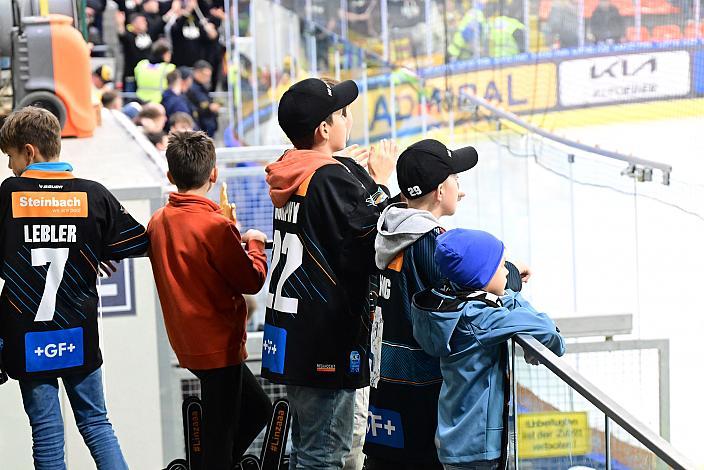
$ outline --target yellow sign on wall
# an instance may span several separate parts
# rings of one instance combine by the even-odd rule
[[[577,455],[583,455],[591,452],[591,438],[587,412],[550,412],[548,413],[524,413],[518,415],[518,443],[519,457],[528,459]]]

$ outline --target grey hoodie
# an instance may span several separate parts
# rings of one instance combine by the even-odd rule
[[[405,202],[389,205],[382,213],[377,224],[377,235],[375,241],[375,265],[381,270],[385,269],[396,256],[400,252],[434,229],[441,226],[438,220],[428,211],[408,208]]]

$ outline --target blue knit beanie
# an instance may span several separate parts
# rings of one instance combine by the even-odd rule
[[[481,289],[487,285],[499,267],[504,251],[504,246],[502,242],[492,235],[484,231],[463,229],[453,229],[437,237],[437,244],[434,256],[435,262],[444,277],[461,286],[476,289]]]

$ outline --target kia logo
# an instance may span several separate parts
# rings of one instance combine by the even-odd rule
[[[591,79],[598,79],[608,75],[613,78],[624,77],[629,77],[637,75],[643,72],[653,74],[657,69],[657,59],[653,57],[641,63],[629,61],[629,59],[616,60],[606,67],[600,67],[596,65],[592,65],[591,70]]]

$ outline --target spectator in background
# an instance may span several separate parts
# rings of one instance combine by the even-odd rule
[[[146,103],[135,119],[137,125],[142,127],[143,132],[146,134],[151,134],[161,132],[164,130],[167,120],[164,108],[161,104],[153,103]]]
[[[555,0],[552,5],[548,20],[548,28],[553,48],[574,48],[579,46],[579,38],[578,34],[579,28],[579,14],[576,3],[569,0]]]
[[[168,74],[166,78],[168,85],[168,89],[163,93],[161,102],[165,109],[166,115],[169,119],[177,113],[189,115],[191,118],[195,117],[196,112],[195,108],[186,95],[188,88],[192,83],[192,76],[188,81],[188,86],[184,86],[185,81],[183,79],[181,69],[176,69]],[[167,127],[167,131],[170,129]]]
[[[145,134],[147,138],[155,147],[158,151],[163,152],[165,151],[168,144],[168,136],[165,132],[162,131],[158,132],[149,133]]]
[[[104,92],[110,89],[113,82],[114,74],[112,67],[105,65],[101,65],[95,69],[92,73],[92,83],[94,88],[100,92]]]
[[[501,10],[501,6],[496,3],[489,3],[486,7],[488,45],[489,49],[489,55],[492,57],[508,57],[513,56],[525,51],[525,25],[518,19],[521,15],[518,9],[519,3],[514,3],[509,6],[506,15]]]
[[[473,7],[466,12],[458,25],[457,30],[452,37],[452,41],[448,47],[448,52],[450,60],[466,60],[474,57],[476,53],[481,53],[482,45],[485,39],[486,21],[485,16],[482,10],[484,4],[479,0],[473,1]]]
[[[145,59],[139,62],[135,68],[134,75],[137,88],[137,97],[144,102],[149,102],[160,103],[164,92],[168,88],[167,79],[167,74],[174,71],[176,67],[171,61],[172,54],[171,47],[165,39],[160,39],[153,45],[149,59]]]
[[[625,34],[625,24],[624,19],[621,15],[617,7],[611,4],[609,0],[600,0],[598,5],[592,15],[590,22],[590,28],[593,41],[597,43],[619,43]]]
[[[168,125],[170,130],[176,132],[191,131],[196,130],[194,121],[190,115],[186,113],[182,112],[176,112],[169,118]]]
[[[209,21],[202,12],[196,0],[185,0],[178,15],[167,27],[172,43],[174,51],[173,62],[178,66],[187,66],[192,67],[198,60],[207,60],[211,57],[213,48],[217,47],[219,37],[216,25]]]
[[[119,39],[123,49],[124,59],[123,84],[123,90],[127,92],[134,92],[136,88],[134,76],[134,69],[141,60],[148,59],[150,54],[151,48],[153,42],[148,33],[148,24],[144,14],[138,13],[132,14],[129,19],[129,25],[125,26],[125,13],[119,10],[116,14],[116,23]]]
[[[101,99],[102,106],[106,109],[120,111],[123,107],[123,101],[121,95],[116,91],[112,90],[108,90],[103,93]]]
[[[103,44],[102,33],[102,25],[103,15],[106,5],[104,0],[87,0],[85,11],[85,20],[88,33],[87,43],[95,44]]]
[[[220,109],[220,105],[214,101],[209,95],[210,85],[212,77],[212,66],[206,60],[200,60],[195,63],[193,73],[194,82],[187,95],[192,104],[196,107],[198,115],[198,124],[201,130],[205,131],[210,137],[213,137],[218,128],[218,113]]]
[[[156,41],[164,35],[165,22],[159,8],[159,2],[156,0],[147,0],[142,3],[142,11],[148,23],[148,33],[152,40],[152,41]]]

